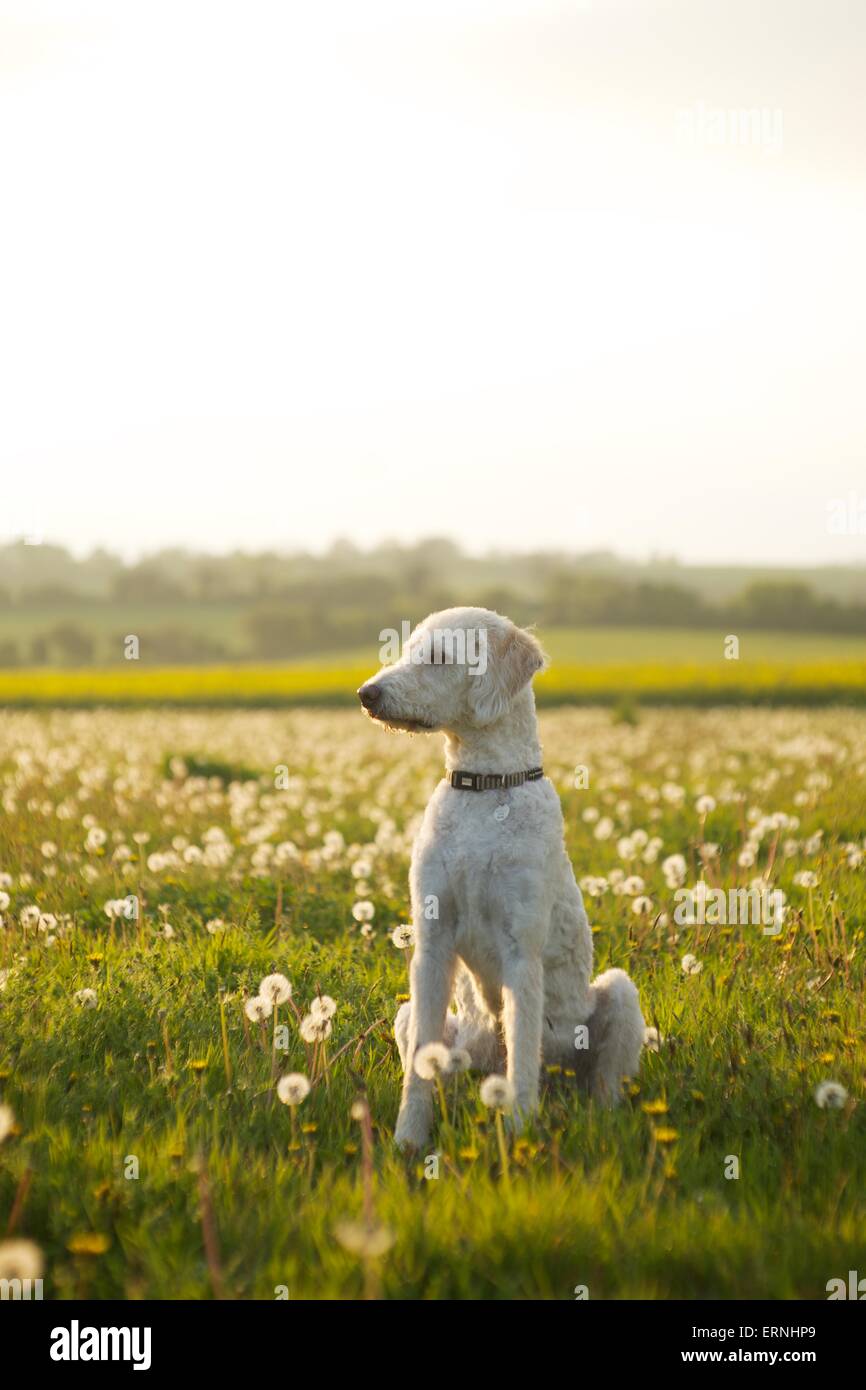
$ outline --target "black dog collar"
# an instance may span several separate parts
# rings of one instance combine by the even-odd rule
[[[543,767],[538,767],[528,771],[508,773],[509,774],[471,772],[455,770],[450,775],[451,788],[478,791],[493,789],[516,787],[526,782],[540,779],[543,775]]]

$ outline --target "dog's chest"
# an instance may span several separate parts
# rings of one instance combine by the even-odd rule
[[[562,842],[562,823],[558,798],[550,784],[537,783],[505,791],[463,792],[442,784],[434,794],[426,810],[413,850],[413,873],[421,895],[444,892],[454,911],[460,936],[482,931],[491,919],[499,919],[523,899],[536,893],[543,884],[548,857]]]

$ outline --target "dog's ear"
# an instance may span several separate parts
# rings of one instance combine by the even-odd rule
[[[490,724],[502,715],[513,698],[545,664],[546,658],[536,638],[525,630],[513,626],[503,633],[488,629],[487,664],[484,674],[469,675],[469,703],[476,721],[480,725]]]

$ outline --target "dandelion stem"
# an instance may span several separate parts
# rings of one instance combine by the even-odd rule
[[[230,1057],[224,996],[220,993],[219,1002],[221,1031],[223,1054],[227,1088],[231,1089],[232,1081],[232,1071]]]
[[[14,1232],[25,1205],[32,1179],[33,1171],[29,1166],[24,1169],[18,1184],[6,1226],[6,1235],[11,1236]]]
[[[206,1169],[202,1161],[199,1174],[200,1216],[206,1260],[214,1298],[220,1301],[223,1297],[223,1287],[218,1238],[211,1197],[210,1187]]]
[[[273,1024],[272,1035],[271,1058],[271,1079],[272,1087],[276,1078],[277,1066],[277,1035],[278,1013],[278,1006],[275,1000],[273,1011]]]
[[[435,1079],[439,1100],[443,1126],[448,1129],[449,1123],[446,1094],[444,1086],[438,1069],[435,1074]]]
[[[501,1110],[497,1109],[495,1113],[495,1124],[503,1184],[507,1187],[510,1186],[510,1174],[507,1149],[502,1114]]]

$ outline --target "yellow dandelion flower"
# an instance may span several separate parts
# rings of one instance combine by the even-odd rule
[[[675,1129],[666,1127],[656,1128],[653,1132],[656,1142],[660,1144],[670,1144],[676,1142],[679,1137],[679,1132]]]
[[[99,1232],[84,1232],[74,1234],[67,1243],[66,1247],[69,1252],[76,1255],[98,1256],[103,1254],[109,1249],[110,1243],[109,1237]]]

